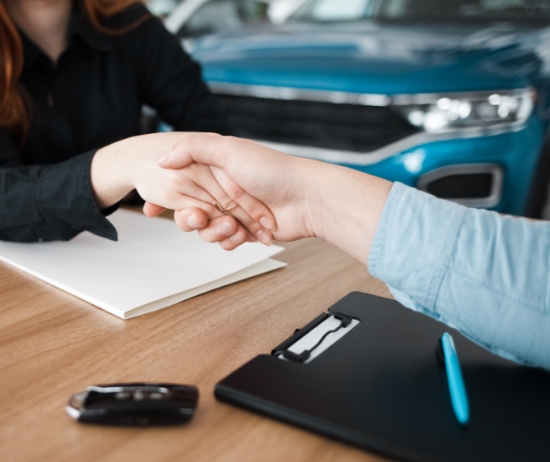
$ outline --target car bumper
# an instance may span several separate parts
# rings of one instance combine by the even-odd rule
[[[517,127],[512,131],[496,134],[464,137],[464,133],[433,135],[422,133],[416,134],[371,153],[357,153],[259,141],[266,145],[293,155],[313,158],[349,167],[381,177],[425,190],[429,190],[430,184],[445,177],[478,173],[485,173],[492,176],[491,190],[482,197],[451,198],[467,206],[487,208],[505,213],[520,215],[524,214],[532,181],[543,145],[545,129],[541,120],[533,114],[522,127]]]

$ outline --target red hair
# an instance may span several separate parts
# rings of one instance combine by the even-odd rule
[[[19,80],[23,67],[24,56],[22,43],[18,32],[11,18],[8,14],[1,0],[0,1],[0,127],[7,129],[11,132],[23,137],[27,133],[29,126],[29,116],[25,101],[25,94],[24,89]],[[150,17],[149,15],[144,15],[128,27],[120,30],[107,29],[102,23],[103,19],[119,12],[134,3],[141,3],[141,0],[78,0],[92,25],[101,32],[107,34],[121,34],[137,26]]]

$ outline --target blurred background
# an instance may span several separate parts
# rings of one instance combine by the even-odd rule
[[[550,174],[550,139],[547,132],[550,113],[550,0],[149,0],[149,9],[164,20],[166,27],[180,38],[183,46],[202,65],[204,78],[217,96],[235,134],[258,141],[291,154],[339,164],[414,186],[437,196],[471,206],[537,218],[550,218],[549,184]],[[144,130],[171,130],[146,107],[144,118]]]

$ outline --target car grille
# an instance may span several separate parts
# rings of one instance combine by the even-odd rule
[[[492,172],[478,172],[480,173],[462,174],[448,175],[430,182],[426,185],[425,190],[439,198],[448,199],[476,199],[489,197],[493,188],[493,182],[494,180]]]
[[[419,131],[389,107],[368,106],[356,104],[340,104],[325,102],[260,98],[259,97],[218,94],[220,102],[235,135],[251,139],[298,145],[368,153]]]

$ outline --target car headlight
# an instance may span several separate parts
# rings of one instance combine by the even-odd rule
[[[411,124],[420,128],[429,133],[437,133],[453,131],[468,128],[487,128],[508,126],[525,122],[532,111],[535,97],[534,89],[527,88],[518,90],[464,93],[403,95],[397,95],[392,98],[392,106],[408,120]]]

